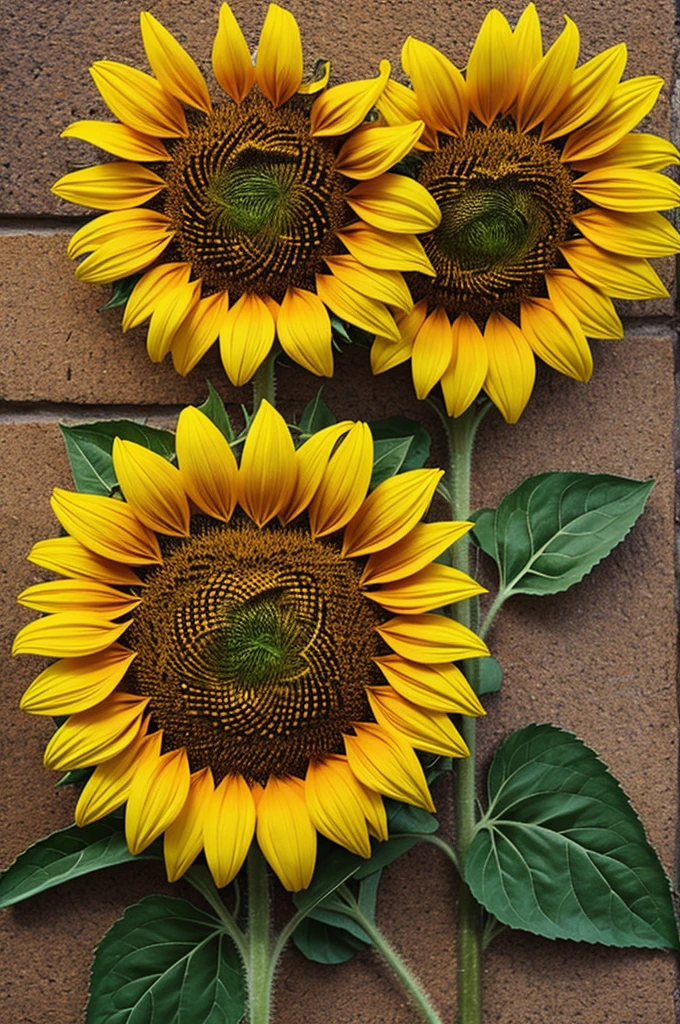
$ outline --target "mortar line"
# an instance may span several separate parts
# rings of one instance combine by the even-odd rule
[[[64,420],[80,423],[122,419],[145,420],[158,417],[178,417],[185,404],[126,404],[84,405],[75,403],[39,402],[0,402],[0,423],[58,422]]]
[[[79,228],[91,220],[91,216],[41,216],[1,215],[0,220],[0,235],[23,235],[27,234],[48,235],[69,233]]]

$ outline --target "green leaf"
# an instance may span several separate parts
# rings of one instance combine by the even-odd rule
[[[374,455],[373,470],[369,490],[373,490],[381,482],[397,474],[403,467],[413,442],[413,436],[394,439],[382,439],[374,441]]]
[[[350,346],[353,342],[353,339],[348,332],[347,325],[334,314],[330,313],[330,318],[333,338],[335,342],[341,342]]]
[[[135,285],[140,280],[141,274],[136,273],[113,283],[111,296],[107,302],[99,308],[99,312],[112,308],[119,307],[125,305],[129,299]]]
[[[479,826],[466,859],[465,878],[477,900],[503,924],[548,937],[618,946],[677,949],[679,944],[669,885],[653,848],[647,842],[643,827],[618,784],[594,752],[573,735],[548,724],[530,726],[510,735],[497,751],[489,771],[488,788],[490,807]]]
[[[322,429],[336,423],[336,418],[322,398],[323,387],[320,387],[314,397],[304,409],[298,425],[301,435],[310,436]]]
[[[136,857],[129,853],[125,838],[123,820],[109,818],[81,828],[74,825],[54,833],[32,846],[17,858],[0,877],[0,908],[12,905],[48,889],[97,870],[137,859],[156,859],[163,856],[160,847],[152,846]]]
[[[234,441],[235,435],[223,400],[209,380],[207,381],[208,393],[208,397],[204,403],[197,408],[209,418],[218,428],[230,444]]]
[[[118,485],[113,467],[112,454],[113,442],[116,437],[136,442],[170,460],[174,455],[174,434],[127,420],[117,421],[106,421],[90,424],[69,426],[61,424],[60,428],[63,435],[74,480],[77,491],[110,496]]]
[[[323,964],[340,964],[348,961],[357,953],[369,947],[367,943],[357,938],[343,927],[334,927],[309,916],[300,923],[294,933],[293,940],[296,947],[308,960]]]
[[[430,454],[431,439],[426,429],[419,423],[406,417],[398,416],[368,423],[375,443],[382,441],[402,441],[407,438],[411,438],[411,443],[407,453],[400,467],[400,472],[423,467]]]
[[[181,899],[152,895],[127,909],[123,917],[110,929],[97,948],[92,968],[86,1024],[218,1024],[238,1024],[246,1012],[246,994],[242,966],[234,945],[216,918]]]
[[[467,676],[466,666],[470,665],[476,674],[478,696],[499,691],[502,685],[503,672],[500,664],[494,657],[491,656],[472,660],[467,658],[456,663]]]
[[[540,595],[557,594],[578,582],[622,541],[641,514],[653,485],[653,480],[639,481],[610,475],[555,472],[532,477],[503,499],[496,510],[484,509],[472,517],[477,521],[473,534],[478,545],[497,562],[500,576],[500,590],[506,597],[517,593]]]

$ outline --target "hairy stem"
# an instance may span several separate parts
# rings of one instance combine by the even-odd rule
[[[481,972],[481,910],[465,882],[461,878],[458,924],[457,965],[458,1024],[481,1024],[480,976]],[[458,521],[468,520],[470,515],[470,485],[472,450],[477,429],[489,406],[471,408],[458,419],[448,418],[446,424],[449,453],[449,463],[446,486],[450,497],[451,518]],[[456,761],[454,778],[457,856],[461,875],[463,879],[466,854],[473,839],[476,821],[476,721],[474,717],[462,716],[460,724],[461,733],[470,750],[470,756]],[[476,628],[478,615],[476,602],[464,601],[449,607],[450,616],[468,628]],[[452,550],[452,565],[468,575],[470,570],[470,543],[467,536],[457,541]],[[466,672],[473,690],[478,691],[477,661],[472,660]]]
[[[248,990],[249,1024],[269,1024],[272,1002],[273,972],[270,921],[269,880],[267,865],[257,843],[253,843],[248,854],[247,865],[248,893],[248,922],[246,971]]]

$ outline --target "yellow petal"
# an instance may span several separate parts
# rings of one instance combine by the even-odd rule
[[[123,160],[139,162],[156,161],[168,161],[172,159],[165,146],[159,138],[144,134],[123,124],[93,120],[82,120],[73,123],[61,132],[61,137],[76,138],[87,142]]]
[[[374,660],[387,680],[396,692],[415,704],[435,710],[474,716],[484,715],[485,711],[462,672],[454,664],[425,665],[403,660],[397,655],[387,655]]]
[[[96,581],[79,579],[65,579],[36,584],[23,590],[17,598],[19,604],[45,613],[90,611],[109,619],[114,619],[130,612],[139,605],[140,599],[134,596],[117,590],[105,584]]]
[[[312,536],[316,538],[327,535],[345,526],[355,514],[364,501],[371,479],[373,464],[373,440],[368,424],[359,421],[347,432],[326,467],[319,485],[309,506],[309,520]]]
[[[105,102],[114,115],[126,125],[146,135],[172,138],[188,136],[186,120],[181,105],[175,97],[169,94],[155,78],[136,69],[115,61],[98,61],[91,66],[90,71],[95,84]]]
[[[469,522],[444,521],[446,522],[418,523],[404,538],[384,549],[371,555],[366,564],[361,577],[361,584],[383,584],[401,580],[419,571],[432,562],[456,541],[467,533],[473,524]]]
[[[345,530],[342,551],[343,557],[358,557],[384,549],[406,536],[423,517],[429,506],[443,471],[432,469],[415,469],[391,477],[379,484],[369,495]]]
[[[75,259],[88,252],[92,252],[104,244],[117,239],[121,243],[121,250],[126,245],[135,244],[137,232],[145,233],[156,232],[158,236],[170,230],[170,219],[162,213],[145,208],[135,209],[115,211],[94,218],[74,233],[67,246],[67,253],[70,258]]]
[[[378,77],[344,83],[325,90],[314,103],[311,114],[311,135],[316,137],[344,135],[358,127],[378,101],[389,79],[391,64],[384,59],[380,64]]]
[[[75,808],[75,821],[78,826],[82,827],[100,819],[122,805],[128,797],[131,785],[137,771],[143,768],[148,761],[156,761],[160,755],[163,734],[161,730],[147,735],[148,715],[135,738],[122,752],[97,766],[85,785]]]
[[[596,116],[608,102],[624,70],[627,58],[627,49],[625,44],[618,44],[601,53],[577,69],[569,86],[557,106],[543,124],[540,137],[541,141],[547,141],[561,136],[573,131]]]
[[[425,126],[423,121],[419,120],[405,125],[390,126],[369,124],[354,131],[341,147],[335,162],[335,169],[347,177],[360,180],[378,177],[388,171],[407,155],[414,147],[421,135]]]
[[[240,504],[252,520],[260,527],[277,515],[289,502],[296,484],[297,466],[293,441],[284,419],[264,398],[248,430],[243,449],[239,474]]]
[[[530,2],[519,18],[513,33],[513,38],[515,49],[515,57],[518,95],[521,92],[530,74],[541,60],[543,53],[540,21],[534,4]]]
[[[178,469],[162,456],[136,443],[116,437],[113,444],[113,464],[115,473],[126,500],[139,520],[152,530],[173,536],[189,536],[189,508]]]
[[[408,577],[381,586],[376,590],[364,590],[364,596],[391,612],[398,614],[422,614],[486,592],[486,588],[482,587],[466,574],[446,565],[434,564],[426,566]]]
[[[188,282],[191,272],[191,266],[186,263],[162,263],[146,272],[134,287],[125,307],[122,324],[122,328],[124,332],[139,325],[151,316],[154,310],[165,296],[173,292],[175,288]]]
[[[469,57],[466,72],[466,84],[470,109],[484,125],[490,126],[498,114],[509,109],[517,96],[518,86],[518,66],[515,60],[515,47],[510,26],[500,11],[493,9],[487,13]]]
[[[265,857],[286,890],[296,892],[308,887],[314,871],[317,845],[316,832],[306,805],[304,783],[296,777],[270,777],[261,795],[257,810],[257,841]]]
[[[195,62],[167,29],[148,12],[142,12],[140,16],[141,35],[148,60],[155,76],[164,89],[183,103],[209,113],[213,110],[206,83]]]
[[[420,762],[408,743],[392,730],[374,723],[363,723],[354,725],[356,736],[344,735],[344,741],[349,765],[356,776],[365,786],[394,799],[421,807],[431,812],[435,809]]]
[[[557,371],[576,380],[587,382],[592,375],[593,361],[591,352],[582,330],[576,318],[563,310],[558,313],[549,299],[534,298],[521,301],[520,307],[522,332],[536,355]]]
[[[572,223],[592,243],[609,251],[624,255],[651,258],[677,254],[680,250],[680,235],[669,221],[659,213],[620,213],[591,207],[572,217]]]
[[[392,731],[406,739],[409,744],[421,750],[444,756],[463,757],[469,756],[469,748],[446,713],[429,709],[425,710],[405,699],[389,687],[371,687],[366,690],[371,709],[378,723],[384,727],[386,731]]]
[[[36,542],[26,558],[33,563],[54,572],[69,577],[92,579],[105,583],[138,586],[142,585],[142,581],[129,567],[97,556],[74,538],[65,536]]]
[[[176,435],[176,449],[182,485],[188,495],[202,511],[215,518],[229,522],[237,500],[238,467],[235,458],[227,440],[217,426],[197,408],[190,406],[182,410],[178,419]]]
[[[305,95],[313,95],[326,88],[330,77],[331,66],[329,61],[317,62],[317,67],[315,70],[316,77],[310,81],[302,83],[298,90],[298,94]]]
[[[47,769],[66,771],[92,766],[117,755],[133,741],[139,732],[145,707],[149,700],[118,691],[114,692],[95,707],[71,716],[51,737],[44,752],[44,764]]]
[[[621,83],[615,88],[611,97],[599,113],[586,124],[567,138],[561,157],[563,161],[591,159],[601,155],[611,148],[638,124],[638,122],[654,107],[664,80],[657,76],[641,76]]]
[[[184,321],[199,301],[201,288],[201,279],[174,286],[171,292],[160,299],[153,310],[147,336],[147,352],[152,362],[160,362],[165,358],[173,343],[175,335]]]
[[[223,365],[232,384],[242,386],[250,380],[269,353],[274,340],[275,330],[274,320],[268,307],[258,295],[245,292],[228,311],[224,317],[220,331],[220,352]]]
[[[174,236],[174,232],[170,232],[164,227],[156,227],[137,232],[132,235],[120,235],[103,244],[81,262],[76,269],[75,275],[78,280],[97,284],[110,283],[139,272],[147,267],[162,254]]]
[[[184,376],[190,372],[217,339],[228,312],[228,291],[222,291],[201,299],[193,305],[172,338],[171,352],[174,368]]]
[[[217,887],[224,887],[238,874],[250,847],[255,829],[256,816],[254,800],[249,787],[241,775],[228,775],[217,786],[206,810],[203,827],[203,841],[207,863]]]
[[[303,55],[299,29],[294,15],[275,4],[269,4],[259,41],[256,64],[256,76],[260,89],[275,107],[282,105],[296,93],[301,85],[303,72]]]
[[[162,559],[157,539],[137,518],[131,508],[123,502],[104,496],[70,492],[55,487],[51,500],[52,510],[65,530],[94,553],[114,561],[138,565],[160,563]]]
[[[54,662],[36,677],[24,693],[20,702],[20,709],[32,714],[57,716],[74,714],[88,709],[108,697],[122,680],[136,654],[115,643],[103,651],[85,657],[67,658]]]
[[[383,303],[369,297],[332,275],[324,275],[316,274],[316,291],[321,299],[339,318],[344,319],[370,333],[392,337],[396,342],[399,338],[399,332],[393,318]]]
[[[165,831],[164,840],[164,857],[168,882],[175,882],[186,872],[203,848],[203,824],[215,789],[210,768],[206,767],[190,775],[190,788],[184,804],[179,814]]]
[[[517,101],[516,119],[518,128],[521,132],[528,132],[536,125],[549,116],[558,105],[571,82],[579,51],[579,32],[574,22],[565,15],[566,26],[560,35],[529,75]]]
[[[125,830],[128,847],[133,855],[139,854],[176,820],[187,800],[190,784],[190,772],[186,749],[180,748],[163,754],[156,760],[149,758],[136,772],[130,787],[125,816]]]
[[[16,634],[12,647],[12,654],[34,654],[58,658],[65,657],[81,657],[97,653],[115,642],[129,626],[131,620],[121,624],[112,624],[108,618],[94,613],[82,613],[61,612],[43,617],[27,624]]]
[[[615,339],[624,337],[623,327],[611,299],[603,294],[600,290],[587,283],[571,270],[557,269],[546,273],[545,278],[550,299],[560,316],[563,310],[575,316],[586,335],[594,338]]]
[[[680,163],[680,152],[671,142],[656,135],[644,133],[629,133],[615,146],[598,157],[587,160],[574,160],[569,163],[574,170],[585,172],[606,167],[630,166],[649,171],[660,171],[671,165]]]
[[[276,322],[276,331],[282,347],[288,356],[309,371],[319,376],[333,377],[333,355],[331,341],[332,332],[330,318],[320,298],[314,293],[304,289],[290,286],[287,290],[281,305]]]
[[[625,213],[650,212],[670,209],[680,204],[680,186],[669,178],[661,174],[649,171],[625,167],[595,169],[574,181],[574,189],[590,201],[607,209],[618,210]]]
[[[165,181],[149,169],[135,163],[126,161],[114,161],[106,164],[95,165],[67,174],[61,178],[51,187],[51,191],[62,199],[76,204],[103,210],[122,210],[141,205],[156,196],[165,186]]]
[[[403,45],[401,57],[402,67],[412,82],[421,115],[429,127],[454,136],[463,136],[467,130],[468,110],[468,101],[466,85],[461,74],[455,66],[433,46],[409,36]]]
[[[367,821],[369,834],[379,841],[385,841],[389,838],[389,834],[386,810],[381,794],[363,784],[357,779],[358,788],[357,794],[362,801],[364,814]]]
[[[361,294],[408,313],[414,306],[408,287],[401,274],[396,271],[380,270],[365,267],[353,255],[326,256],[325,261],[335,277],[342,282]]]
[[[456,417],[462,415],[478,395],[488,374],[488,353],[486,343],[475,321],[467,314],[460,314],[451,327],[452,349],[451,360],[440,381],[448,415]]]
[[[415,180],[404,175],[386,173],[373,180],[360,183],[347,193],[345,198],[355,213],[367,223],[377,228],[398,233],[411,233],[428,232],[437,227],[441,220],[441,211],[429,192]]]
[[[333,450],[340,439],[353,426],[350,420],[328,426],[309,437],[295,452],[298,471],[295,489],[287,506],[280,512],[280,519],[284,525],[297,517],[310,503],[321,482]]]
[[[336,237],[342,242],[353,256],[367,266],[379,269],[402,271],[415,271],[434,277],[436,274],[419,240],[411,234],[401,234],[393,232],[387,232],[359,223],[350,225],[336,233]]]
[[[367,858],[371,856],[371,847],[364,809],[363,788],[350,768],[346,758],[338,755],[329,755],[322,760],[310,762],[305,779],[305,799],[312,823],[320,833],[359,856]]]
[[[414,91],[390,78],[376,104],[384,122],[388,125],[398,125],[422,119]],[[439,149],[437,131],[427,124],[415,146],[417,150],[431,151]]]
[[[212,53],[212,63],[215,77],[221,87],[235,102],[240,103],[248,96],[255,81],[255,69],[252,63],[248,46],[236,19],[227,3],[222,3],[219,14],[219,27],[214,41]]]
[[[489,651],[484,641],[473,632],[460,624],[445,616],[433,614],[425,614],[414,616],[398,616],[375,628],[377,632],[394,651],[405,659],[426,664],[439,664],[456,660],[488,655]]]
[[[587,239],[577,239],[559,246],[560,250],[574,272],[612,298],[635,299],[644,299],[668,296],[668,291],[656,272],[645,260],[607,252],[590,243]]]
[[[486,392],[499,409],[508,423],[516,423],[529,400],[535,381],[535,361],[531,348],[518,327],[511,321],[500,314],[493,313],[488,319],[484,336],[488,351],[489,367],[484,386]]]
[[[372,373],[378,374],[394,367],[411,358],[414,340],[424,321],[427,313],[427,300],[420,300],[409,313],[396,312],[395,318],[400,334],[400,340],[396,343],[390,338],[377,336],[373,344],[370,353]]]
[[[423,399],[427,396],[434,385],[440,380],[450,363],[453,352],[453,345],[451,327],[446,311],[441,307],[437,307],[425,320],[415,338],[412,351],[412,372],[415,391],[418,398]]]

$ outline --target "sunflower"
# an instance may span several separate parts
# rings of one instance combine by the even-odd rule
[[[71,258],[83,257],[75,277],[87,282],[115,282],[143,272],[127,300],[122,323],[124,332],[150,319],[146,344],[152,361],[162,361],[170,350],[176,371],[186,375],[218,337],[224,369],[235,386],[248,382],[271,350],[275,337],[291,358],[317,375],[333,374],[330,313],[375,335],[401,337],[388,306],[408,313],[413,303],[400,271],[434,273],[414,232],[435,228],[440,212],[426,190],[411,179],[385,172],[409,151],[425,126],[421,120],[393,127],[364,122],[390,77],[390,63],[382,61],[378,77],[328,87],[329,63],[317,80],[303,83],[303,53],[295,17],[275,4],[269,5],[253,66],[244,36],[228,4],[222,4],[212,52],[213,72],[226,97],[214,105],[200,70],[178,42],[149,12],[141,15],[141,34],[153,76],[113,60],[97,61],[90,70],[96,86],[118,122],[77,120],[61,134],[87,141],[119,159],[66,174],[51,189],[62,199],[106,212],[76,232],[67,248]]]
[[[75,822],[85,826],[126,803],[125,828],[130,851],[137,855],[163,833],[168,879],[178,879],[203,849],[216,884],[225,886],[238,872],[254,836],[274,871],[289,891],[307,887],[314,871],[318,832],[362,857],[371,855],[369,837],[388,838],[383,795],[434,811],[423,769],[413,749],[455,757],[467,757],[468,749],[448,715],[485,713],[454,660],[487,655],[487,647],[473,632],[433,610],[484,591],[462,572],[433,561],[470,528],[470,522],[421,522],[442,473],[432,469],[415,470],[387,479],[368,494],[374,447],[367,424],[344,422],[319,431],[296,450],[282,416],[263,401],[246,437],[239,467],[226,439],[202,412],[189,406],[179,416],[176,438],[178,467],[142,446],[116,438],[112,457],[124,499],[55,489],[51,505],[67,536],[36,543],[28,559],[65,577],[31,586],[18,597],[22,605],[47,613],[18,632],[12,651],[58,658],[30,684],[20,704],[28,713],[68,717],[47,743],[45,766],[59,770],[95,767],[77,802]]]
[[[399,313],[401,341],[377,337],[372,350],[372,367],[377,374],[410,358],[416,394],[423,399],[439,381],[449,415],[460,416],[483,388],[509,423],[517,421],[530,397],[535,377],[535,355],[566,376],[586,382],[592,373],[592,357],[586,338],[620,338],[624,333],[611,299],[648,299],[669,293],[646,259],[680,252],[680,235],[659,212],[680,204],[680,187],[658,171],[680,161],[676,147],[659,137],[631,131],[653,107],[664,81],[656,75],[620,81],[628,55],[624,44],[615,45],[578,67],[579,31],[571,19],[544,55],[539,17],[530,3],[513,30],[498,9],[488,12],[469,56],[465,76],[436,48],[409,36],[402,50],[402,65],[414,88],[391,81],[377,102],[384,121],[394,126],[420,116],[427,126],[417,146],[421,153],[414,174],[440,206],[442,222],[422,239],[437,275],[412,282],[415,309]]]

